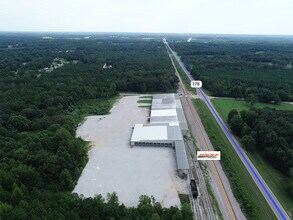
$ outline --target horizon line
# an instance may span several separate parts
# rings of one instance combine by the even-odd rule
[[[169,34],[188,35],[230,35],[243,36],[241,35],[250,36],[278,36],[289,37],[293,37],[293,34],[256,34],[248,33],[250,34],[242,33],[206,33],[186,32],[143,32],[137,31],[139,32],[131,31],[124,31],[126,32],[120,31],[35,31],[33,30],[27,31],[7,30],[0,30],[0,33],[41,33],[56,34],[60,33],[65,34],[73,34],[71,33],[78,34],[153,34],[157,35],[162,34]]]

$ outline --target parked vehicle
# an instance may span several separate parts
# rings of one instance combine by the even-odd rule
[[[196,199],[198,195],[198,192],[196,184],[195,179],[191,179],[190,182],[191,190],[193,198],[195,198]]]

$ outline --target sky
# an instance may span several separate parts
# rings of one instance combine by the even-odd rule
[[[262,34],[285,35],[293,35],[293,0],[0,0],[0,31],[8,31],[67,32],[144,32],[171,33],[203,33],[226,34]]]

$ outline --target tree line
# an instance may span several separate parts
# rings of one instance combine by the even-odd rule
[[[293,45],[292,40],[273,38],[236,38],[222,37],[218,38],[198,37],[194,42],[180,42],[174,41],[169,44],[181,56],[183,61],[195,79],[199,79],[203,81],[203,87],[212,93],[210,95],[222,97],[230,97],[246,99],[252,102],[274,103],[278,103],[282,101],[293,101],[293,76],[292,59]]]
[[[105,200],[98,196],[94,198],[84,198],[71,193],[87,161],[88,143],[74,136],[78,123],[72,116],[79,103],[85,100],[102,100],[95,113],[100,114],[108,112],[111,107],[107,100],[117,95],[118,91],[150,92],[175,90],[177,80],[174,76],[172,66],[162,43],[156,41],[147,43],[143,41],[131,39],[124,40],[98,36],[90,40],[76,40],[68,35],[58,35],[51,39],[43,39],[39,34],[9,35],[1,34],[0,39],[0,166],[0,219],[138,219],[191,219],[190,210],[184,206],[180,207],[163,208],[150,197],[141,197],[140,202],[137,208],[129,208],[118,202],[117,195],[112,195]],[[66,59],[69,63],[48,73],[42,69],[50,66],[55,57]],[[103,69],[104,63],[112,64],[113,68]]]
[[[293,197],[293,137],[293,111],[282,111],[268,108],[260,109],[252,109],[248,111],[242,111],[239,113],[236,109],[231,110],[228,116],[228,124],[230,125],[232,132],[241,138],[241,143],[247,150],[260,152],[269,163],[286,175],[288,179],[287,186],[289,194]]]

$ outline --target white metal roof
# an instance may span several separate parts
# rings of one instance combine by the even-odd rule
[[[164,109],[160,110],[152,110],[151,113],[151,117],[170,116],[177,116],[177,114],[176,109]]]
[[[170,122],[169,125],[172,126],[179,126],[179,122]]]
[[[136,124],[134,128],[133,133],[131,139],[131,141],[135,141],[148,140],[168,140],[168,134],[167,125],[151,126],[145,126],[142,124]]]

